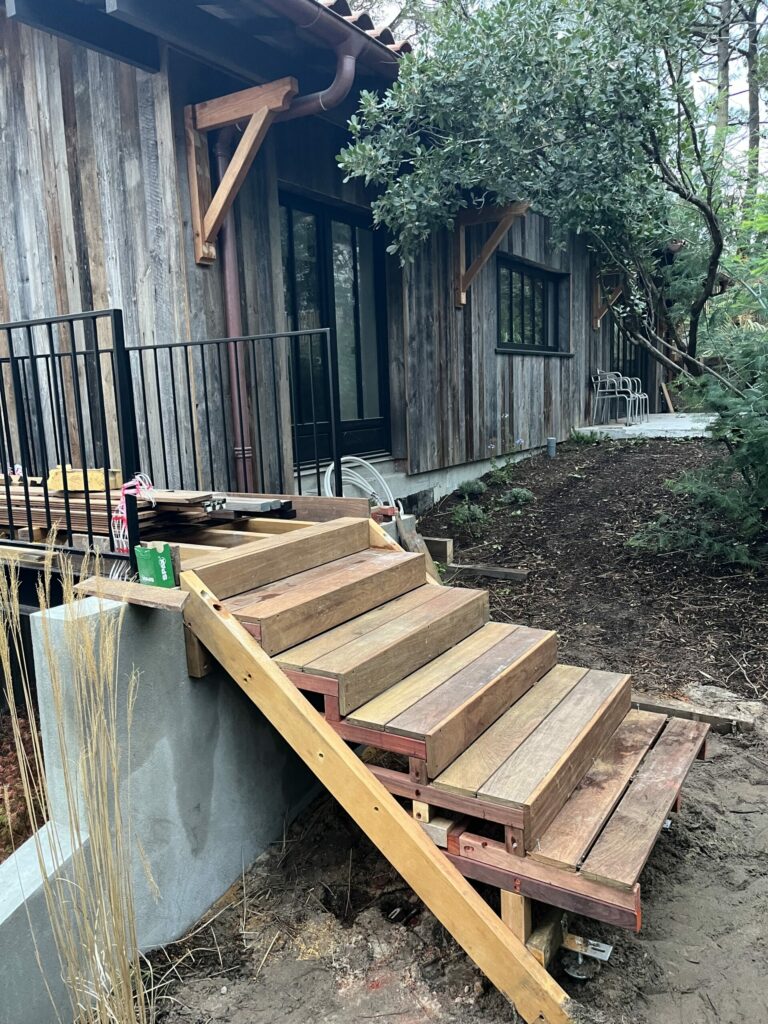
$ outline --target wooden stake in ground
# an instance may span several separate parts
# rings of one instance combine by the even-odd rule
[[[299,755],[491,981],[510,1000],[528,1023],[565,1024],[571,1020],[566,994],[429,839],[415,820],[401,807],[241,625],[206,588],[194,571],[181,574],[181,586],[190,595],[183,609],[186,624]]]

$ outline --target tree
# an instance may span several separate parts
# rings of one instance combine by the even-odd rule
[[[403,59],[398,81],[383,95],[363,94],[359,113],[350,122],[353,141],[338,158],[344,171],[378,187],[373,218],[393,234],[392,249],[409,261],[432,230],[451,226],[462,207],[528,199],[564,233],[572,230],[586,236],[604,276],[623,276],[624,304],[613,311],[621,331],[667,366],[699,375],[706,367],[698,357],[699,330],[708,303],[728,285],[720,263],[735,228],[734,194],[744,189],[744,170],[717,133],[717,116],[725,127],[730,90],[724,38],[730,49],[730,4],[674,0],[663,11],[629,0],[473,0],[445,0],[428,20],[415,52]],[[677,260],[669,244],[675,238],[688,243]],[[713,76],[721,91],[707,88],[707,78]]]

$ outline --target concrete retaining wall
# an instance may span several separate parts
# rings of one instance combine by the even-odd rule
[[[133,859],[137,926],[140,945],[145,950],[179,938],[282,832],[284,827],[317,791],[313,777],[236,685],[219,669],[200,681],[187,676],[183,627],[179,613],[128,606],[122,627],[118,670],[123,702],[127,697],[129,676],[134,668],[140,673],[130,738],[123,736],[122,787],[127,798],[129,790],[133,831],[139,838],[160,894],[156,900],[137,851]],[[68,821],[49,672],[44,654],[41,615],[32,618],[39,705],[53,820],[65,827]],[[67,679],[64,609],[46,612],[53,643],[63,659],[62,678]],[[9,966],[0,954],[0,1009],[18,984],[19,962]],[[80,603],[78,613],[89,618],[94,629],[99,629],[99,599],[91,598]],[[0,922],[0,952],[9,935],[24,932],[23,919],[10,914],[11,925]],[[118,616],[122,605],[103,601],[101,615]],[[66,733],[73,736],[71,707],[66,709]],[[71,739],[67,747],[73,766],[78,753]],[[37,972],[36,962],[27,962],[23,973]],[[46,1024],[46,1016],[37,1015],[34,1024]],[[12,873],[14,857],[2,868]],[[126,722],[124,708],[118,712],[118,721]],[[7,1024],[27,1024],[20,1018]]]

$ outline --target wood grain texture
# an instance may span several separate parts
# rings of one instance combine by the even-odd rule
[[[421,608],[384,624],[376,630],[309,664],[309,671],[336,676],[339,681],[340,712],[345,715],[442,653],[456,642],[480,628],[488,620],[488,595],[484,592],[435,587],[436,597]]]
[[[234,548],[224,556],[212,556],[210,564],[197,569],[198,576],[223,600],[243,592],[365,549],[368,545],[368,520],[340,519],[315,526],[309,529],[258,540],[252,549]]]
[[[566,1024],[570,1020],[565,993],[516,940],[477,893],[449,863],[413,819],[400,806],[234,618],[226,612],[193,574],[183,574],[182,584],[190,593],[186,622],[248,696],[357,823],[495,985],[513,1001],[521,1015],[531,1024],[541,1018],[548,1024]]]
[[[666,722],[666,716],[631,710],[605,746],[584,778],[559,813],[533,847],[531,854],[536,860],[575,871],[616,806],[640,763]]]
[[[384,728],[389,722],[451,678],[458,672],[475,662],[477,658],[514,632],[516,627],[494,622],[490,622],[443,654],[356,710],[350,716],[350,720],[374,728]]]
[[[104,577],[90,577],[75,584],[74,588],[77,593],[86,596],[95,596],[99,598],[123,602],[149,608],[173,611],[182,611],[186,598],[186,594],[175,588],[154,587],[139,583],[115,580]]]
[[[580,764],[587,764],[593,759],[605,739],[612,734],[629,710],[629,677],[592,670],[588,672],[571,692],[528,738],[498,769],[478,791],[484,798],[502,800],[531,808],[554,788],[564,801],[584,773],[579,774],[567,792],[568,782],[558,783],[564,774],[570,779]]]
[[[636,884],[666,818],[689,771],[706,738],[708,728],[707,724],[672,718],[653,748],[645,758],[635,778],[585,861],[580,874],[627,890]]]
[[[427,775],[432,779],[445,768],[555,664],[557,653],[557,634],[520,626],[516,631],[410,708],[387,724],[386,731],[422,736],[427,740]]]
[[[372,632],[393,619],[416,610],[438,597],[441,590],[426,584],[384,606],[366,613],[321,635],[279,654],[277,660],[283,668],[288,668],[313,673],[311,665],[326,655],[341,648],[362,636]]]
[[[366,551],[314,568],[228,600],[225,606],[242,620],[260,624],[260,644],[266,652],[273,655],[313,637],[422,585],[425,573],[424,560],[420,554]]]
[[[558,665],[545,675],[537,685],[506,712],[474,743],[443,772],[434,781],[435,787],[466,795],[475,796],[485,783],[573,689],[588,670],[572,666]]]

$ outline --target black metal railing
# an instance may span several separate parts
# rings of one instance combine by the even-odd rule
[[[330,329],[319,329],[198,341],[126,346],[120,309],[0,324],[0,544],[36,547],[55,528],[58,547],[75,552],[96,546],[117,558],[128,558],[139,541],[139,516],[134,498],[126,498],[128,552],[117,549],[110,527],[116,499],[108,485],[111,470],[118,470],[126,483],[141,471],[159,488],[268,493],[321,493],[324,465],[333,462],[335,486],[340,484],[338,407]],[[59,485],[49,486],[50,473],[61,466]],[[79,474],[75,491],[73,470],[95,470]]]
[[[128,349],[139,428],[140,465],[157,487],[269,493],[304,493],[304,476],[310,477],[317,493],[322,493],[322,467],[330,461],[336,465],[335,479],[340,479],[337,408],[332,369],[330,329],[316,329],[199,341],[163,342]]]
[[[100,546],[119,558],[129,558],[126,552],[117,550],[109,525],[117,502],[108,484],[111,470],[119,470],[123,480],[130,480],[139,468],[133,398],[121,311],[115,309],[0,324],[0,528],[3,545],[29,546],[42,544],[52,529],[56,530],[58,547],[75,552],[92,547],[95,535],[105,538]],[[138,540],[138,521],[134,499],[126,500],[129,551]],[[81,473],[76,486],[70,468],[96,471]],[[60,467],[60,479],[49,484],[49,477],[56,466]]]

